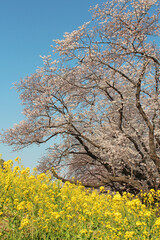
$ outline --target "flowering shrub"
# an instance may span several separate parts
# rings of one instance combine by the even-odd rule
[[[118,192],[112,195],[110,193],[104,194],[104,188],[100,187],[100,193],[96,190],[85,189],[84,186],[71,184],[67,181],[64,185],[59,181],[53,181],[49,172],[40,174],[34,169],[33,174],[29,173],[31,169],[17,166],[13,168],[13,161],[11,160],[4,163],[3,169],[0,169],[0,239],[12,239],[16,240],[21,239],[51,239],[55,240],[72,239],[114,239],[118,240],[141,239],[159,239],[160,233],[160,217],[158,211],[158,200],[160,197],[160,191],[151,190],[148,194],[141,193],[141,199],[132,195],[125,193],[121,196]],[[16,161],[20,160],[17,157]]]

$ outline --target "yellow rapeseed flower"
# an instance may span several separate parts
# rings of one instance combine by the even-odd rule
[[[100,188],[100,192],[104,192],[105,190],[104,186],[101,186]]]
[[[135,233],[133,232],[135,231],[126,231],[124,238],[125,236],[125,240],[133,240],[134,238],[133,237]]]
[[[116,193],[113,197],[113,201],[121,201],[122,199],[120,194],[118,193]]]
[[[136,224],[136,226],[142,226],[142,223],[139,221],[137,221]]]
[[[29,220],[27,216],[26,218],[22,219],[21,223],[19,228],[20,230],[26,226],[29,225]]]
[[[26,203],[27,202],[24,201],[20,202],[17,206],[17,210],[19,211],[20,210],[24,210],[26,205]]]
[[[158,217],[154,225],[156,226],[160,226],[160,217]]]
[[[86,189],[81,185],[75,185],[68,182],[64,184],[59,181],[53,181],[48,173],[39,174],[35,172],[31,174],[29,168],[19,167],[12,168],[12,160],[6,164],[6,169],[0,169],[0,208],[1,226],[0,230],[4,234],[7,228],[7,234],[12,236],[14,228],[15,239],[19,237],[20,232],[25,232],[27,238],[36,239],[37,233],[42,235],[46,238],[63,239],[68,238],[65,234],[70,234],[73,239],[77,236],[80,238],[91,238],[93,235],[95,239],[116,240],[129,240],[142,238],[143,239],[148,239],[150,233],[152,239],[159,239],[160,218],[155,214],[159,206],[153,208],[153,204],[149,204],[153,199],[160,199],[160,192],[151,190],[149,194],[141,192],[141,198],[145,200],[148,205],[142,204],[141,200],[131,194],[125,193],[121,196],[118,192],[114,194],[107,193],[103,194],[104,186],[97,190]],[[4,240],[7,236],[4,235]],[[98,193],[100,189],[101,194]]]

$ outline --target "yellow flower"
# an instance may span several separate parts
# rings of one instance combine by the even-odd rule
[[[82,229],[81,231],[80,229],[80,234],[84,234],[88,232],[87,231],[86,229]]]
[[[43,190],[47,190],[48,188],[48,186],[47,185],[43,183],[41,186],[42,191]]]
[[[19,199],[15,198],[17,199],[14,199],[14,205],[17,205],[19,203]]]
[[[38,175],[37,178],[38,180],[42,180],[46,177],[45,173],[42,173]]]
[[[122,218],[122,214],[119,212],[115,212],[114,214],[115,218],[115,222],[116,221],[120,222]]]
[[[39,196],[37,195],[34,197],[34,201],[37,203],[39,200]]]
[[[51,214],[54,219],[56,219],[60,218],[60,214],[57,212],[52,212]]]
[[[20,159],[21,160],[18,156],[17,158],[16,156],[15,161],[16,162],[20,163]]]
[[[136,224],[136,226],[142,226],[142,223],[139,221],[137,221]]]
[[[9,202],[9,198],[6,198],[6,201],[4,202],[8,203]]]
[[[42,210],[44,209],[39,209],[38,214],[40,217],[42,216],[44,211]]]
[[[158,217],[154,225],[156,226],[160,226],[160,217]]]
[[[32,175],[27,178],[32,181],[36,181],[36,180],[35,176]]]
[[[20,202],[17,206],[17,210],[19,211],[20,210],[24,210],[26,205],[26,203],[27,202],[24,201]]]
[[[13,172],[16,173],[20,171],[20,167],[19,166],[15,166]]]
[[[144,216],[149,217],[151,216],[151,212],[149,211],[145,211]]]
[[[46,225],[42,228],[45,229],[46,232],[48,232],[48,226]]]
[[[104,186],[101,186],[100,188],[100,192],[104,192],[105,190]]]
[[[113,201],[120,201],[122,198],[120,194],[118,193],[116,193],[113,197]]]
[[[26,207],[29,211],[31,211],[33,207],[33,206],[32,202],[27,202]]]
[[[27,216],[26,218],[22,219],[21,223],[19,228],[20,230],[26,226],[29,225],[29,220]]]
[[[128,240],[133,240],[134,231],[126,231],[125,235],[125,239]]]
[[[109,221],[108,223],[107,221],[106,226],[107,229],[112,229],[112,228]]]

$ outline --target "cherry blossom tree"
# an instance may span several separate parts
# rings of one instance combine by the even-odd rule
[[[159,22],[159,0],[109,0],[101,6],[98,5],[91,9],[92,13],[92,20],[70,33],[65,33],[63,40],[54,40],[53,56],[43,56],[44,67],[38,69],[36,73],[25,78],[15,85],[24,106],[24,112],[25,120],[2,133],[1,141],[10,145],[16,150],[26,147],[35,143],[39,144],[50,142],[51,146],[46,155],[40,162],[38,167],[40,171],[52,170],[54,176],[62,180],[72,182],[81,181],[84,186],[93,187],[106,186],[113,190],[137,192],[141,189],[147,191],[151,188],[158,189],[160,182],[160,74],[160,52],[158,41],[160,27]]]

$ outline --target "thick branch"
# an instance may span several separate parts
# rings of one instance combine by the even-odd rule
[[[105,168],[109,171],[113,168],[107,163],[103,164],[97,156],[91,152],[84,142],[80,137],[76,135],[75,137],[83,147],[86,152],[87,155],[93,159],[101,162],[102,165],[105,165]]]
[[[160,168],[160,160],[156,153],[156,150],[154,140],[154,130],[152,125],[149,120],[140,103],[140,99],[141,85],[141,80],[145,72],[145,69],[147,65],[145,65],[141,75],[137,84],[136,99],[136,105],[140,113],[147,125],[149,129],[149,144],[150,152],[150,156],[158,168]]]
[[[123,176],[115,177],[110,177],[112,176],[108,177],[104,180],[100,182],[96,183],[86,182],[81,182],[81,184],[85,187],[97,188],[101,186],[104,186],[110,183],[114,182],[125,183],[129,185],[135,189],[140,191],[141,189],[143,190],[144,186],[143,188],[139,182],[129,178]],[[52,167],[51,171],[54,177],[60,180],[64,183],[66,182],[70,182],[70,183],[78,185],[79,183],[80,182],[76,180],[72,180],[61,177],[55,172],[53,168]]]

